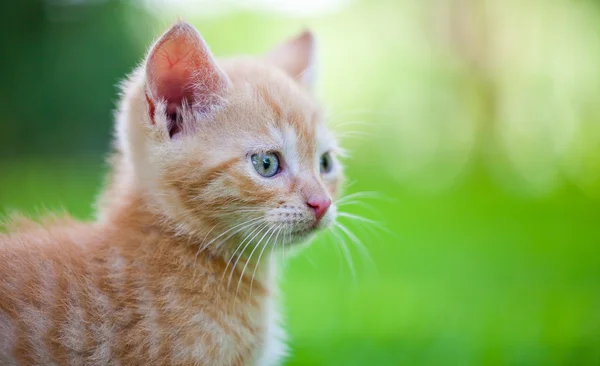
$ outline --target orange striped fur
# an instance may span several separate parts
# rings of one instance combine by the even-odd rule
[[[116,126],[116,152],[113,157],[111,180],[98,202],[97,219],[92,222],[78,222],[69,218],[44,220],[38,224],[21,218],[7,224],[8,234],[0,235],[0,365],[278,365],[285,354],[284,334],[278,323],[275,256],[280,248],[307,241],[315,230],[329,226],[336,216],[333,204],[320,221],[308,202],[315,197],[322,200],[336,197],[343,173],[335,157],[336,143],[324,125],[321,109],[310,91],[313,40],[309,32],[282,44],[266,56],[216,61],[195,29],[186,23],[177,23],[157,41],[146,60],[124,84]],[[252,166],[251,155],[275,151],[281,159],[281,172],[271,179],[260,176]],[[320,156],[330,151],[335,168],[325,174],[319,169]]]

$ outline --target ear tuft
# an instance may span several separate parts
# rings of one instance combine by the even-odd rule
[[[148,55],[146,63],[147,96],[152,120],[154,116],[154,111],[158,111],[155,105],[159,103],[166,103],[165,111],[170,122],[169,131],[172,136],[182,131],[182,110],[188,107],[195,113],[207,114],[221,103],[221,96],[228,83],[227,77],[219,68],[210,50],[197,30],[191,25],[185,22],[179,22],[170,28],[154,45]]]
[[[316,71],[316,42],[313,33],[308,30],[305,30],[295,37],[273,48],[266,56],[267,61],[285,71],[290,76],[296,80],[305,87],[312,88],[314,82]]]

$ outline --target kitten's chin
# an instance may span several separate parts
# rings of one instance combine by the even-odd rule
[[[289,239],[283,245],[289,246],[293,246],[307,244],[312,241],[317,234],[331,228],[333,222],[320,222],[311,227],[294,230],[289,233]]]
[[[316,235],[317,231],[315,230],[303,230],[305,231],[292,232],[284,243],[281,244],[286,247],[301,247],[308,244],[313,240]]]

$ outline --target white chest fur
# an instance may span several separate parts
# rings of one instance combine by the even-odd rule
[[[277,267],[274,259],[272,256],[269,260],[266,280],[271,290],[269,298],[266,301],[263,308],[264,333],[263,337],[264,341],[263,346],[256,354],[254,364],[257,366],[274,366],[282,364],[287,353],[286,338],[285,332],[281,326],[281,320],[278,305],[279,294],[276,280],[277,276]]]
[[[255,366],[274,366],[282,364],[283,360],[287,353],[287,347],[285,343],[286,339],[285,333],[280,324],[280,318],[275,297],[271,297],[267,302],[265,309],[266,313],[265,320],[266,322],[265,327],[264,344],[257,354],[255,362]]]

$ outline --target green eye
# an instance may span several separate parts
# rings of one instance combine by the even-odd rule
[[[252,154],[251,159],[252,163],[256,171],[262,176],[267,178],[275,176],[279,171],[279,159],[275,153],[266,153],[264,154],[260,153],[258,154]]]
[[[333,162],[331,156],[329,152],[323,154],[320,159],[320,169],[321,173],[330,173],[333,167]]]

